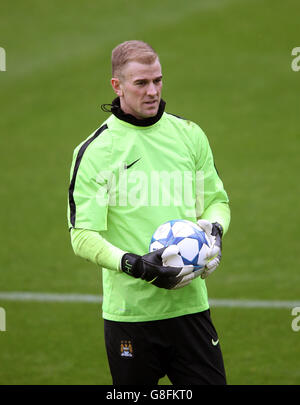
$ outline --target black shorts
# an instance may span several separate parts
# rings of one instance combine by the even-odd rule
[[[114,385],[157,385],[160,378],[167,375],[172,384],[215,385],[226,385],[225,370],[219,340],[215,329],[212,323],[209,309],[202,312],[163,320],[144,322],[119,322],[104,320],[105,340],[108,359],[113,382]]]

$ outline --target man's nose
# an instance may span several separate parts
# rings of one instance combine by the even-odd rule
[[[152,81],[152,83],[150,83],[147,89],[147,94],[151,96],[155,96],[157,94],[157,90],[155,85]]]

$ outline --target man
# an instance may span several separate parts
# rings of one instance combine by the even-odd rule
[[[162,81],[162,71],[158,56],[151,46],[141,41],[128,41],[117,46],[112,53],[112,75],[111,84],[117,97],[110,105],[102,105],[103,109],[112,113],[100,127],[75,149],[71,171],[68,218],[72,244],[75,254],[100,266],[103,272],[103,314],[107,355],[114,384],[157,384],[160,378],[167,375],[173,384],[227,384],[218,336],[210,318],[205,278],[217,268],[221,257],[222,237],[229,227],[230,215],[227,195],[215,168],[212,153],[206,136],[196,124],[165,112],[165,102],[161,99]],[[204,272],[195,272],[189,267],[167,267],[168,247],[148,254],[150,238],[159,225],[171,219],[186,219],[198,223],[212,242]]]

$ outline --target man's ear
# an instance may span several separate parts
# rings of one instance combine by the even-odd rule
[[[123,93],[121,86],[120,79],[118,78],[112,78],[111,80],[111,84],[115,93],[118,94],[116,95],[120,97],[124,94]]]

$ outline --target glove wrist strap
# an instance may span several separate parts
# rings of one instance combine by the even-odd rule
[[[121,267],[122,271],[129,275],[133,277],[138,278],[140,277],[142,272],[141,272],[139,264],[141,257],[141,256],[131,253],[127,253],[125,254],[124,254],[121,260]]]
[[[222,239],[223,233],[223,229],[222,225],[217,222],[215,222],[211,225],[213,225],[212,231],[212,235],[215,236],[219,234],[219,235]]]

